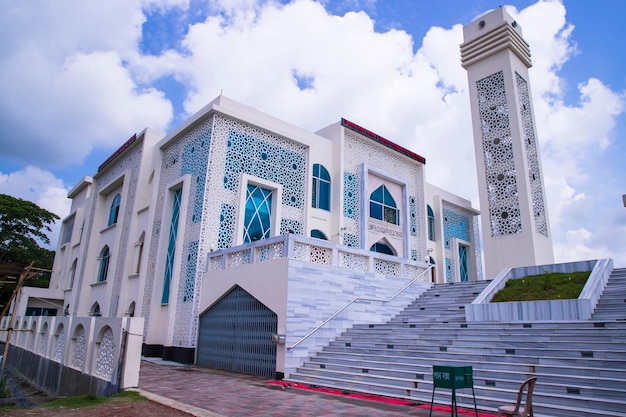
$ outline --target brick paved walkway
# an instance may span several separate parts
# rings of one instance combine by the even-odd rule
[[[235,374],[193,366],[185,366],[171,362],[142,361],[139,382],[139,389],[197,408],[186,411],[196,415],[235,417],[293,417],[374,417],[429,416],[430,411],[429,407],[419,408],[415,405],[401,405],[295,388],[286,388],[259,377]],[[433,411],[433,417],[450,416],[450,412]],[[474,415],[473,410],[471,414],[458,414],[461,416]],[[480,416],[489,416],[481,412]]]

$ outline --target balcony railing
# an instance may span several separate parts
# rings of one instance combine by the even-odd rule
[[[375,252],[344,246],[323,240],[290,234],[286,234],[246,244],[208,253],[205,271],[219,270],[284,258],[343,268],[361,272],[370,272],[406,278],[411,280],[424,276],[424,270],[429,267],[429,264]]]

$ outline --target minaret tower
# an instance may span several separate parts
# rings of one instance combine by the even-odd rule
[[[553,263],[553,253],[537,138],[531,99],[528,70],[531,66],[529,45],[522,37],[521,26],[501,7],[482,16],[464,28],[464,42],[461,46],[461,65],[467,70],[479,190],[486,279],[494,279],[503,268],[548,264]]]

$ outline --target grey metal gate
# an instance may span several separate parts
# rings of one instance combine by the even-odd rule
[[[199,322],[199,331],[197,349],[197,364],[210,368],[271,378],[275,378],[276,364],[276,346],[271,339],[272,335],[277,333],[277,315],[241,287],[236,286],[219,301],[205,312],[200,315]]]

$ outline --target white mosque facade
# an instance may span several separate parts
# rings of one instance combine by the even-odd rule
[[[49,290],[24,289],[18,315],[39,314],[45,306],[50,314],[77,316],[144,317],[143,354],[220,369],[274,377],[288,374],[308,356],[355,323],[382,322],[392,317],[433,284],[481,280],[501,266],[481,246],[479,211],[469,201],[425,181],[426,159],[345,118],[313,134],[221,95],[167,135],[148,128],[130,138],[89,177],[84,177],[70,192],[71,212],[64,220]],[[507,239],[533,239],[512,226],[486,230],[484,218],[482,229],[489,246],[502,234]],[[479,56],[483,79],[503,71],[494,55]],[[487,15],[488,25],[513,27],[513,19],[500,9]],[[486,188],[495,168],[483,161],[479,171]],[[529,108],[527,114],[509,112],[511,123],[533,116]],[[543,199],[540,177],[529,195]],[[503,205],[487,196],[490,213]],[[547,213],[542,212],[545,228],[532,228],[547,236]],[[537,166],[538,157],[529,163],[524,155],[520,166]],[[509,141],[523,143],[525,137],[508,134]],[[518,207],[535,204],[526,194]],[[519,83],[513,87],[512,99],[517,103]],[[519,215],[519,222],[538,221],[523,215]],[[506,166],[508,174],[517,168]]]

